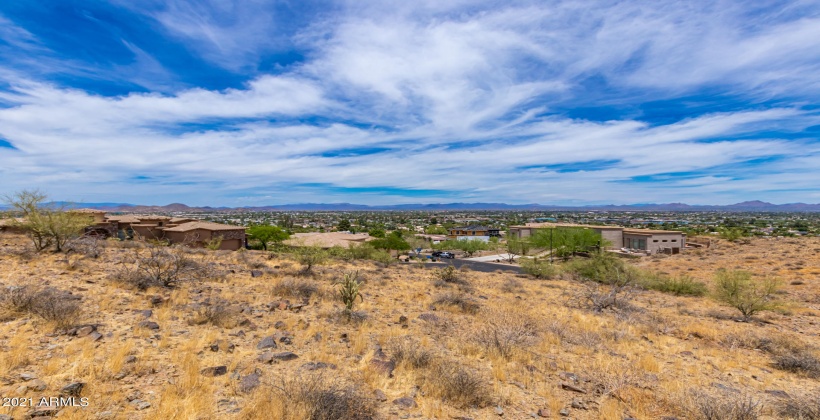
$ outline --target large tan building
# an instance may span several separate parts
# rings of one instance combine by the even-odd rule
[[[98,232],[107,236],[116,236],[122,239],[131,238],[166,240],[173,244],[183,244],[193,246],[202,246],[216,239],[221,237],[220,250],[236,250],[246,246],[246,227],[215,223],[186,218],[179,218],[155,215],[115,215],[105,217],[103,221],[97,222],[87,230]]]
[[[609,244],[609,249],[623,249],[648,252],[652,254],[662,252],[676,254],[685,248],[686,242],[686,234],[679,231],[674,231],[639,229],[632,229],[616,226],[604,226],[549,223],[530,223],[519,226],[510,226],[510,236],[522,239],[531,236],[538,230],[556,228],[583,228],[592,230],[601,235],[602,239]]]

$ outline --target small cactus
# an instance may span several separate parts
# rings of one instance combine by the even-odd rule
[[[343,278],[339,283],[339,293],[344,304],[347,312],[352,311],[353,306],[357,297],[363,301],[363,298],[359,290],[360,284],[358,280],[359,271],[344,273]]]

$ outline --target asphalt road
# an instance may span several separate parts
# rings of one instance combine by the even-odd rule
[[[458,269],[465,266],[474,271],[491,273],[499,270],[519,273],[523,272],[520,266],[501,263],[491,263],[461,259],[444,259],[439,262],[429,262],[424,265],[428,267],[438,268],[447,265],[451,265]]]

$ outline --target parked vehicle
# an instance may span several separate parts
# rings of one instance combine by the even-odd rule
[[[433,256],[431,257],[444,258],[452,259],[455,257],[452,253],[445,251],[434,251],[431,255]]]

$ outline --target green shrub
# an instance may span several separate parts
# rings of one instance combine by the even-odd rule
[[[743,316],[747,320],[760,311],[775,309],[778,305],[774,298],[780,282],[776,279],[771,277],[759,279],[754,278],[750,272],[739,270],[729,270],[721,269],[715,273],[715,286],[714,295],[717,300],[739,310]]]
[[[699,282],[688,276],[684,275],[674,277],[653,273],[645,273],[641,278],[640,285],[646,289],[668,293],[680,296],[703,296],[709,291],[704,283]]]
[[[622,285],[634,283],[639,279],[640,273],[635,268],[627,266],[625,262],[617,257],[608,253],[599,253],[588,259],[578,259],[567,264],[567,269],[582,279],[605,284]]]
[[[524,273],[531,275],[538,279],[548,279],[556,277],[559,272],[558,267],[546,261],[535,258],[531,259],[527,258],[520,260],[520,264]]]

